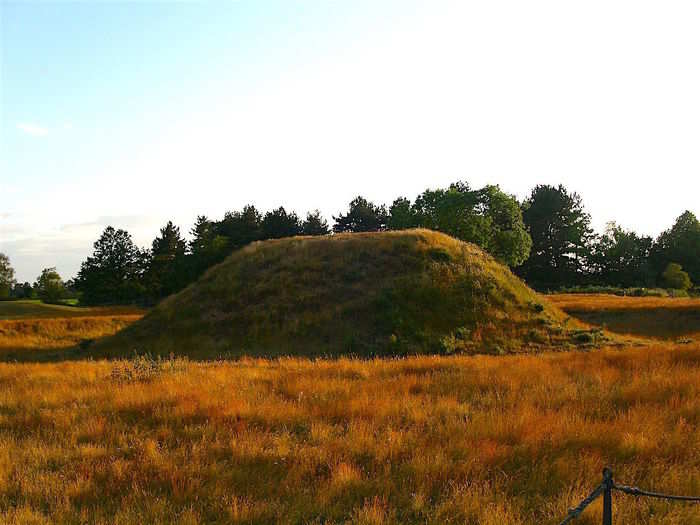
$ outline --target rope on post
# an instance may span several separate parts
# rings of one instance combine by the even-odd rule
[[[599,486],[595,488],[592,492],[575,507],[569,510],[567,516],[559,525],[566,525],[576,518],[596,499],[602,495],[604,496],[603,511],[603,525],[612,525],[612,490],[616,490],[637,497],[647,497],[670,500],[692,502],[700,503],[700,496],[693,496],[673,495],[643,490],[636,487],[615,483],[611,469],[607,467],[603,471],[603,480]]]
[[[663,499],[692,502],[700,502],[700,496],[691,496],[673,495],[654,492],[643,490],[635,487],[614,483],[612,488],[626,494],[638,497],[640,496],[649,497],[660,499]]]

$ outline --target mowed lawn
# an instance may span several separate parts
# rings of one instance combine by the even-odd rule
[[[602,467],[611,465],[618,480],[646,488],[684,494],[700,494],[700,342],[680,344],[652,340],[646,346],[514,356],[463,356],[365,360],[247,359],[224,362],[152,361],[144,358],[125,361],[80,361],[45,363],[0,363],[0,523],[160,523],[266,523],[555,524],[600,481]],[[700,505],[643,500],[615,494],[614,516],[617,524],[700,524]],[[592,505],[576,523],[600,524],[601,501]]]

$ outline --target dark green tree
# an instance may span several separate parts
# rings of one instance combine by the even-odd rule
[[[688,273],[692,282],[700,283],[700,223],[694,214],[686,210],[676,221],[672,227],[659,235],[652,251],[652,260],[655,270],[660,273],[665,270],[669,263],[678,263]]]
[[[38,296],[43,302],[50,303],[55,303],[65,298],[66,290],[63,281],[55,267],[43,269],[41,274],[37,279],[34,286]]]
[[[3,253],[0,253],[0,299],[9,298],[15,283],[15,272],[10,263],[9,257]]]
[[[376,205],[361,196],[358,196],[350,202],[348,212],[333,218],[335,222],[333,229],[336,233],[349,232],[365,232],[382,231],[386,229],[388,216],[385,205]]]
[[[172,260],[179,256],[184,256],[187,248],[187,244],[181,235],[179,227],[175,226],[171,220],[164,227],[160,229],[160,236],[156,237],[152,243],[152,254],[153,258],[159,258],[163,260]]]
[[[302,231],[302,224],[295,212],[288,213],[282,206],[272,211],[267,212],[261,222],[262,239],[273,239],[289,237],[299,235]]]
[[[175,226],[171,220],[160,231],[160,235],[153,239],[151,253],[150,264],[145,277],[145,281],[150,299],[154,301],[180,290],[188,283],[189,275],[186,257],[187,244],[181,235],[179,227]]]
[[[309,236],[326,235],[331,232],[330,231],[327,221],[322,216],[320,210],[315,210],[312,212],[308,212],[305,220],[302,225],[302,233]]]
[[[150,257],[148,252],[139,249],[133,242],[129,233],[122,229],[116,230],[109,225],[95,243],[93,255],[87,258],[82,264],[76,280],[76,285],[82,294],[81,301],[87,304],[124,304],[136,302],[144,297],[145,289],[142,281],[145,272],[150,265]]]
[[[30,299],[35,296],[33,287],[28,281],[23,283],[15,283],[12,293],[12,297],[18,299]]]
[[[244,246],[254,241],[260,240],[262,235],[261,228],[261,216],[257,209],[252,205],[246,205],[242,211],[227,212],[221,222],[217,223],[217,233],[228,239],[228,248],[229,252]]]
[[[564,186],[539,185],[535,187],[523,206],[523,220],[532,240],[532,247],[529,257],[518,271],[530,285],[543,289],[558,288],[567,285],[581,284],[587,277],[589,266],[593,233],[590,227],[590,215],[584,211],[582,199],[578,194],[568,192]]]
[[[191,266],[192,274],[190,280],[193,280],[204,272],[209,267],[223,260],[229,251],[229,239],[223,235],[219,234],[217,223],[211,221],[205,216],[198,216],[194,226],[190,232],[192,239],[189,246],[192,262]]]
[[[607,225],[605,233],[599,237],[593,246],[592,257],[593,269],[600,283],[612,286],[628,287],[637,286],[652,286],[654,282],[654,276],[649,261],[649,255],[653,241],[651,237],[639,236],[634,232],[624,229],[612,222]]]
[[[197,255],[207,253],[211,248],[212,243],[217,234],[216,228],[216,224],[208,219],[208,217],[204,215],[199,215],[196,219],[195,223],[190,232],[192,239],[189,244],[189,250],[193,255]]]
[[[388,229],[393,230],[400,230],[414,228],[419,225],[417,217],[410,200],[404,197],[398,197],[392,204],[389,209],[388,222]]]
[[[64,298],[71,299],[75,299],[79,298],[79,293],[75,285],[75,279],[70,279],[64,282],[64,290],[65,288]]]

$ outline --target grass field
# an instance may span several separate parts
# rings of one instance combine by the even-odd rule
[[[597,325],[604,326],[611,331],[623,334],[640,335],[659,339],[674,340],[700,339],[700,298],[619,297],[614,295],[596,294],[561,294],[547,296],[549,301],[580,320]]]
[[[251,359],[223,362],[155,361],[143,358],[117,361],[78,361],[46,363],[0,363],[0,523],[175,523],[554,524],[599,481],[602,467],[608,464],[622,482],[679,493],[700,494],[700,344],[649,339],[644,346],[513,356],[463,356],[365,360]],[[700,524],[700,506],[615,496],[615,524]],[[582,310],[596,311],[595,303],[610,306],[615,299],[577,296]],[[599,501],[576,522],[589,525],[601,522]],[[665,299],[653,307],[686,316],[676,299]],[[665,328],[654,336],[673,339],[682,335]],[[573,310],[575,299],[553,297],[568,309]],[[637,326],[630,334],[650,332],[647,326]],[[616,308],[639,307],[637,302],[623,302]]]
[[[143,316],[144,310],[132,307],[116,307],[82,308],[68,306],[43,304],[39,301],[0,301],[0,360],[49,360],[70,357],[79,357],[81,353],[78,345],[114,334]]]
[[[109,316],[126,315],[144,315],[144,310],[139,308],[127,306],[99,307],[81,307],[62,305],[45,304],[38,300],[19,300],[15,301],[0,301],[0,321],[5,320],[30,319],[47,319],[64,318]]]

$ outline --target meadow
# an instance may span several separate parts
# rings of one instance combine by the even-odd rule
[[[678,493],[700,494],[700,344],[686,335],[682,345],[663,335],[634,346],[507,356],[421,356],[398,359],[316,359],[291,358],[196,362],[179,359],[80,360],[43,363],[0,363],[0,523],[251,523],[381,523],[555,524],[598,483],[603,466],[610,465],[621,482]],[[700,506],[615,496],[615,522],[621,524],[700,524]],[[576,523],[600,523],[599,500]],[[666,299],[669,310],[677,307],[676,299]],[[585,304],[608,299],[581,298]]]
[[[129,306],[87,307],[79,307],[64,305],[47,304],[37,300],[16,300],[14,301],[0,301],[0,321],[5,320],[32,319],[47,319],[112,316],[125,315],[144,315],[144,310],[140,308]]]
[[[10,301],[0,302],[0,360],[49,360],[66,358],[70,356],[80,357],[82,352],[91,341],[115,334],[143,316],[145,312],[141,309],[132,307],[110,307],[80,308],[68,306],[44,304],[39,301],[29,300],[25,301]]]
[[[585,322],[604,327],[613,332],[620,334],[639,335],[649,338],[684,342],[689,339],[700,339],[700,298],[626,297],[603,294],[557,294],[547,296],[549,302],[557,306],[569,314]]]

